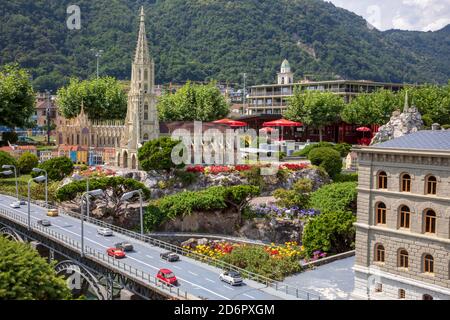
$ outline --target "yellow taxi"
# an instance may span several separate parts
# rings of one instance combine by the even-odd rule
[[[58,210],[56,209],[49,209],[47,213],[47,216],[52,217],[57,217],[58,215]]]

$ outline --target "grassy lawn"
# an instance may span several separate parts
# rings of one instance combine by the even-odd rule
[[[15,178],[13,177],[9,177],[5,178],[0,178],[0,192],[8,193],[11,194],[15,194],[16,191],[15,186]],[[28,181],[31,177],[31,175],[22,175],[18,177],[18,179],[19,193],[23,196],[27,196],[27,185]]]

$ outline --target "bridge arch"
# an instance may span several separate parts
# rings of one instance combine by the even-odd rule
[[[66,260],[62,261],[55,265],[55,270],[57,275],[61,275],[67,277],[67,283],[70,289],[77,289],[81,290],[83,285],[82,280],[86,281],[85,282],[99,300],[108,300],[107,290],[100,284],[98,278],[95,276],[81,264],[75,261],[70,260]]]
[[[13,229],[9,227],[5,226],[0,226],[0,235],[4,236],[7,239],[14,241],[23,243],[25,242],[23,238]]]

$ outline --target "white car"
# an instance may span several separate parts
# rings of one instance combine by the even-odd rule
[[[233,286],[243,284],[243,280],[238,272],[232,271],[225,271],[224,273],[220,274],[219,278],[220,280],[229,284]]]
[[[20,208],[20,202],[18,201],[14,201],[16,202],[12,202],[10,205],[10,207],[15,208]]]
[[[98,228],[97,231],[97,233],[103,236],[112,236],[113,234],[112,230],[108,228]]]

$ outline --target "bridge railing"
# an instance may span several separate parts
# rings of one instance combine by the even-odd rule
[[[98,226],[111,229],[113,231],[129,237],[178,254],[189,257],[194,259],[224,270],[235,271],[240,273],[242,277],[261,283],[276,290],[300,299],[313,300],[320,300],[320,295],[303,290],[280,282],[235,266],[226,262],[205,255],[199,254],[188,249],[148,236],[104,222],[95,218],[84,215],[85,221]],[[58,210],[60,215],[61,214],[69,216],[79,219],[83,218],[81,214],[73,211],[67,211],[61,208],[49,204],[49,208],[53,208]],[[32,203],[42,207],[43,202],[32,200]]]
[[[171,244],[167,242],[154,238],[126,229],[113,225],[91,217],[84,216],[85,221],[101,227],[108,228],[115,232],[122,234],[134,239],[139,240],[157,247],[183,255],[208,264],[221,269],[239,272],[243,277],[263,284],[276,290],[300,299],[311,300],[320,300],[320,296],[316,294],[291,286],[258,274],[249,271],[235,266],[226,262],[204,255],[197,253],[185,248]],[[59,209],[61,214],[69,215],[78,219],[81,219],[81,214],[71,211],[66,211],[62,209]]]
[[[192,300],[199,300],[199,298],[181,289],[170,284],[164,284],[155,277],[143,271],[126,264],[116,259],[87,246],[84,246],[86,255],[94,258],[106,263],[109,266],[115,267],[127,275],[141,280],[148,284],[149,286],[156,287],[180,298]],[[61,243],[77,251],[81,251],[81,246],[79,242],[72,239],[62,234],[34,222],[30,222],[32,230],[37,230],[53,240]],[[0,214],[7,217],[28,228],[28,219],[22,215],[0,208]]]

